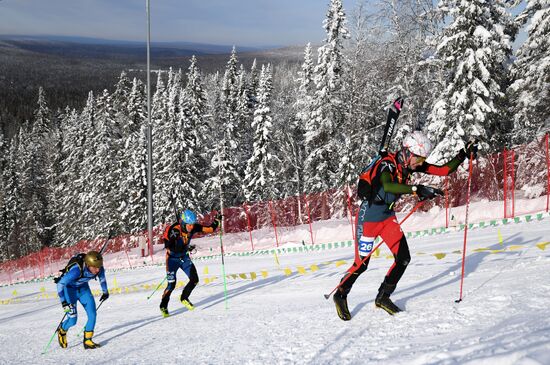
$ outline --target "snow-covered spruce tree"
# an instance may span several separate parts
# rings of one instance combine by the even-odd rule
[[[236,158],[239,163],[237,169],[240,175],[244,174],[248,160],[251,156],[253,147],[253,139],[254,131],[252,127],[252,121],[254,117],[254,109],[257,104],[256,96],[254,96],[254,102],[251,102],[250,92],[247,75],[243,65],[241,63],[238,78],[237,87],[238,91],[237,102],[237,121],[236,129],[239,140],[237,141],[239,148]]]
[[[25,231],[25,238],[29,246],[29,252],[34,252],[51,243],[51,226],[53,225],[51,207],[49,200],[52,187],[51,180],[50,160],[51,146],[51,114],[45,98],[44,90],[39,88],[38,100],[33,122],[29,129],[29,133],[24,145],[20,143],[20,148],[25,154],[21,157],[23,161],[20,182],[23,189],[23,223],[22,227]]]
[[[119,80],[115,86],[115,89],[111,97],[112,99],[113,111],[115,115],[120,114],[118,113],[126,114],[130,97],[131,90],[133,85],[125,71],[122,71]]]
[[[151,116],[153,128],[153,180],[154,192],[153,196],[154,208],[154,221],[158,223],[162,222],[166,222],[173,219],[173,212],[170,199],[172,191],[177,186],[172,186],[170,181],[178,167],[174,163],[175,159],[173,153],[174,143],[177,143],[177,135],[174,135],[174,126],[169,124],[168,109],[168,94],[169,90],[165,87],[161,71],[159,69],[156,87],[151,106]]]
[[[305,161],[306,190],[310,192],[326,190],[336,185],[342,137],[342,130],[345,120],[343,97],[344,85],[343,80],[346,64],[343,54],[343,40],[348,38],[348,32],[345,26],[345,17],[341,0],[331,0],[324,25],[327,35],[323,46],[318,49],[318,60],[314,73],[315,90],[309,120],[306,126],[305,143],[307,157]]]
[[[206,96],[202,82],[200,72],[197,64],[197,60],[194,55],[190,61],[190,65],[187,74],[187,83],[180,98],[180,108],[179,125],[181,140],[179,154],[179,162],[181,178],[178,189],[178,205],[183,209],[190,209],[201,211],[206,209],[201,192],[204,191],[204,182],[207,178],[209,165],[205,159],[206,149],[205,149],[207,142],[205,138],[209,132],[209,128],[205,125],[204,116],[206,113]]]
[[[252,126],[254,130],[253,149],[252,155],[248,161],[243,182],[243,188],[245,195],[246,201],[256,201],[272,199],[277,195],[274,182],[276,173],[274,170],[274,159],[273,148],[271,144],[272,138],[272,121],[270,103],[271,105],[272,79],[270,65],[262,66],[259,82],[258,95],[258,103],[255,111]]]
[[[504,93],[502,87],[506,71],[505,66],[511,53],[510,38],[505,32],[503,24],[506,20],[498,17],[502,7],[500,1],[471,0],[467,1],[443,0],[440,5],[449,9],[452,21],[444,30],[437,49],[437,57],[443,60],[448,71],[445,90],[435,104],[429,117],[428,131],[432,139],[437,143],[431,158],[435,161],[449,160],[463,144],[466,139],[473,138],[481,139],[483,147],[487,148],[493,139],[499,138],[495,135],[505,113],[503,106]]]
[[[549,101],[550,95],[550,0],[528,0],[526,10],[520,15],[522,23],[530,20],[527,39],[517,52],[517,58],[512,67],[514,82],[508,90],[512,101],[512,112],[514,125],[513,134],[513,140],[517,143],[522,143],[530,141],[538,134],[545,133],[550,130],[550,105]]]
[[[304,49],[304,60],[298,73],[298,78],[292,81],[296,93],[290,93],[286,90],[281,90],[282,93],[289,94],[288,97],[294,98],[292,108],[294,114],[289,119],[283,118],[284,127],[277,128],[278,142],[280,145],[281,171],[278,175],[283,177],[286,188],[280,188],[282,196],[302,195],[304,191],[304,168],[305,148],[304,144],[305,134],[305,127],[307,124],[311,113],[312,97],[314,88],[313,77],[313,72],[314,68],[311,44],[309,42]]]
[[[0,262],[10,259],[10,249],[8,241],[13,225],[13,219],[10,219],[11,212],[9,211],[8,204],[8,194],[15,194],[12,190],[8,191],[8,185],[11,172],[8,171],[8,167],[11,167],[9,163],[10,150],[6,140],[1,130],[0,131]]]
[[[134,77],[127,105],[127,123],[124,129],[124,139],[123,158],[126,168],[121,180],[121,189],[123,202],[118,209],[125,232],[136,232],[146,229],[147,217],[147,173],[146,169],[147,163],[147,121],[146,100],[144,87],[142,82]]]
[[[239,154],[239,149],[238,142],[241,138],[237,128],[238,124],[238,99],[239,97],[237,64],[238,62],[235,46],[231,54],[230,59],[227,64],[222,83],[222,88],[221,101],[223,109],[220,119],[216,124],[222,131],[222,135],[218,143],[219,158],[215,160],[215,166],[212,166],[212,170],[219,171],[218,182],[222,187],[224,203],[230,205],[239,204],[243,199],[240,174],[238,169],[239,165],[237,158]]]
[[[23,242],[19,240],[19,235],[21,231],[22,213],[22,187],[20,182],[21,170],[20,160],[21,156],[17,155],[20,149],[19,142],[23,133],[23,128],[20,128],[19,133],[14,136],[11,140],[5,165],[2,172],[3,190],[5,194],[4,199],[0,208],[0,239],[6,244],[2,247],[5,259],[10,259],[18,257],[24,253]]]
[[[86,182],[89,186],[86,190],[91,194],[91,204],[86,207],[85,215],[91,215],[95,218],[89,227],[89,239],[107,235],[109,232],[120,233],[121,231],[118,209],[120,205],[120,183],[122,175],[120,162],[122,153],[120,141],[122,137],[114,121],[114,113],[111,96],[106,89],[103,93],[97,100],[97,114],[95,122],[94,134],[91,141],[95,147],[95,155],[86,155],[84,165],[88,166]]]
[[[56,197],[56,204],[62,208],[56,218],[57,224],[54,240],[55,244],[61,246],[65,246],[76,243],[80,236],[83,222],[75,217],[82,217],[83,207],[80,203],[81,196],[84,192],[84,186],[87,182],[82,179],[82,165],[85,155],[85,143],[87,136],[90,131],[83,128],[81,124],[82,119],[74,109],[66,112],[60,123],[60,132],[63,137],[61,145],[61,171],[60,175],[56,177],[57,181],[54,188],[54,193]],[[96,114],[92,111],[95,106],[93,99],[93,94],[89,94],[87,104],[84,110]],[[84,129],[87,133],[82,133]]]

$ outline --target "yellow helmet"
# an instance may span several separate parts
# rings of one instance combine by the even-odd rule
[[[103,265],[103,260],[102,256],[99,252],[95,251],[90,251],[85,255],[84,260],[85,264],[92,267],[101,268]]]

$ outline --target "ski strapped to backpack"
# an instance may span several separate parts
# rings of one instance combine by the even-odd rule
[[[371,200],[373,197],[373,178],[372,174],[376,171],[381,161],[385,159],[391,161],[396,165],[394,157],[387,152],[398,118],[404,102],[403,97],[399,97],[393,101],[388,110],[388,115],[387,120],[378,154],[372,158],[370,163],[362,170],[360,174],[357,192],[359,199],[364,200]]]
[[[84,270],[83,271],[84,265],[84,258],[86,255],[86,253],[79,253],[71,258],[67,264],[63,269],[59,270],[61,274],[57,277],[53,279],[54,283],[58,283],[61,279],[74,265],[78,265],[80,272],[80,278],[84,277],[83,276]],[[98,254],[103,254],[109,242],[114,235],[110,232],[109,236],[103,245]]]

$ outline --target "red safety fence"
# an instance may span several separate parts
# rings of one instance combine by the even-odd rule
[[[303,242],[309,244],[315,244],[313,222],[331,219],[346,219],[350,226],[351,237],[355,237],[355,218],[358,208],[358,202],[354,187],[345,187],[319,193],[289,197],[284,199],[258,202],[247,202],[240,206],[226,208],[223,213],[225,233],[245,233],[250,241],[250,250],[256,249],[252,232],[259,229],[270,229],[276,238],[273,247],[281,246],[284,233],[294,229],[299,225],[305,225],[309,231],[310,242]],[[487,155],[480,151],[480,157],[474,162],[471,186],[471,198],[474,202],[483,199],[489,201],[503,201],[503,218],[515,217],[515,198],[531,199],[546,195],[546,212],[550,204],[550,157],[548,133],[542,139],[506,150]],[[0,264],[0,273],[4,273],[0,281],[10,283],[44,277],[54,274],[66,264],[70,257],[77,253],[101,248],[104,239],[81,241],[71,247],[59,248],[48,247],[27,256]],[[446,224],[449,225],[449,208],[466,204],[468,171],[464,164],[452,177],[441,177],[422,175],[414,180],[415,183],[437,186],[445,190],[445,196],[425,203],[420,210],[426,211],[437,205],[446,207]],[[128,266],[132,266],[128,254],[129,250],[138,247],[138,236],[147,236],[146,231],[138,234],[117,236],[108,246],[106,253],[125,252]],[[411,210],[415,205],[416,197],[408,196],[400,200],[394,209],[398,212]],[[160,237],[166,225],[155,227],[153,234],[155,243],[160,243]],[[210,212],[202,217],[201,222],[210,223],[218,212]]]

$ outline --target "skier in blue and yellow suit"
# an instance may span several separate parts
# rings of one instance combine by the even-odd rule
[[[189,252],[193,250],[195,246],[190,244],[192,236],[196,233],[213,233],[219,225],[221,217],[219,214],[210,226],[204,226],[197,223],[197,218],[194,212],[186,209],[181,215],[181,223],[177,222],[168,227],[163,234],[163,240],[166,250],[166,271],[168,284],[163,294],[160,305],[160,309],[164,317],[169,317],[168,304],[172,292],[176,286],[176,273],[178,269],[182,269],[189,279],[181,294],[180,300],[184,306],[191,310],[195,309],[193,305],[189,300],[189,296],[199,281],[198,273],[194,264],[189,257]]]
[[[106,300],[109,296],[103,263],[103,259],[100,253],[96,251],[91,251],[86,254],[79,254],[75,256],[70,260],[61,277],[55,280],[57,284],[57,291],[64,310],[67,315],[67,319],[61,323],[57,331],[59,345],[63,348],[67,348],[67,340],[66,335],[68,329],[76,324],[77,320],[77,309],[76,304],[78,300],[85,309],[88,319],[85,328],[83,343],[85,349],[93,349],[101,346],[92,340],[96,319],[96,305],[88,283],[90,280],[98,278],[103,292],[100,301]]]

